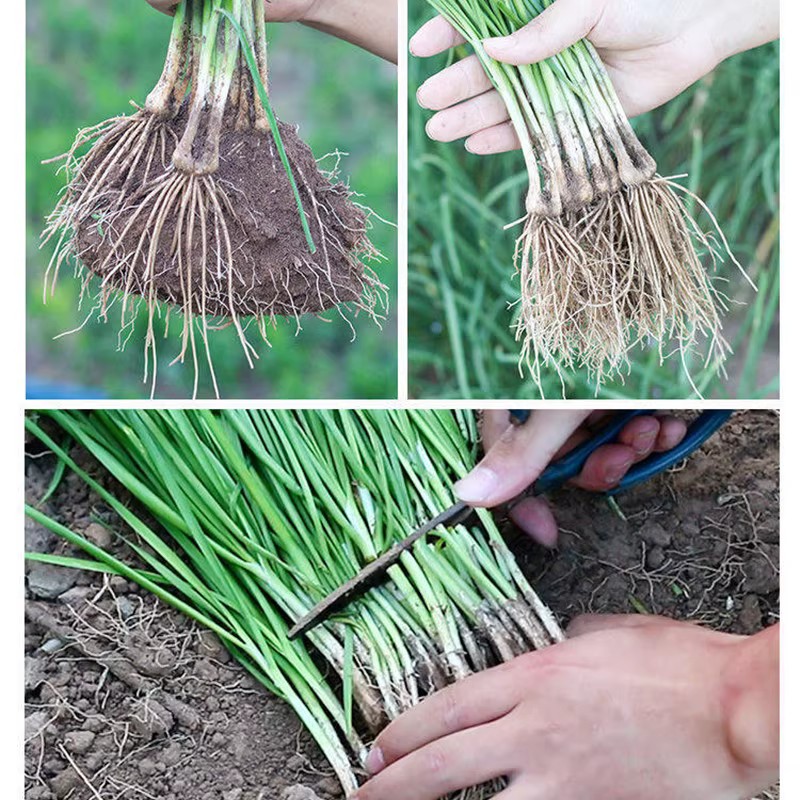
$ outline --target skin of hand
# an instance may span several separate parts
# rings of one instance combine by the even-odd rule
[[[599,51],[628,116],[635,116],[669,101],[731,55],[775,39],[779,34],[779,0],[717,0],[708,3],[695,0],[558,0],[534,20],[511,36],[488,39],[483,43],[487,54],[499,61],[515,64],[538,62],[557,53],[584,37],[589,39]],[[430,138],[450,142],[467,136],[466,149],[476,154],[490,154],[514,149],[520,146],[501,99],[473,54],[426,80],[416,94],[421,107],[436,111],[425,128]],[[422,26],[410,41],[411,54],[424,57],[435,55],[464,41],[443,17],[437,17]]]
[[[366,4],[361,0],[265,0],[267,21],[276,22],[299,22],[337,37],[363,48],[393,63],[397,63],[397,0],[375,0]],[[150,5],[165,13],[172,14],[179,0],[146,0]]]
[[[522,657],[449,686],[395,720],[379,735],[366,763],[372,778],[352,796],[353,800],[433,800],[504,775],[511,783],[495,800],[666,800],[743,800],[772,784],[778,778],[779,724],[779,626],[748,638],[710,631],[690,623],[633,615],[579,618],[571,627],[568,641]]]
[[[454,490],[460,499],[472,505],[489,507],[501,504],[513,498],[535,481],[548,464],[590,437],[592,427],[602,422],[605,411],[534,411],[524,426],[511,425],[507,411],[487,410],[482,414],[481,433],[485,456],[469,474],[455,485]],[[616,442],[599,447],[589,458],[580,474],[571,484],[590,491],[604,491],[616,485],[633,465],[653,453],[673,449],[686,435],[686,423],[672,416],[639,416],[629,422],[621,432]],[[510,516],[520,528],[546,547],[556,547],[558,534],[557,525],[546,499],[529,496],[511,508]]]

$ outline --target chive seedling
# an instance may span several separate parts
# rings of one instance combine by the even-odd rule
[[[386,579],[298,640],[288,640],[288,629],[328,593],[357,574],[363,566],[452,501],[452,484],[475,460],[467,437],[475,441],[475,424],[470,414],[439,411],[121,411],[46,411],[48,426],[29,416],[25,426],[114,511],[129,530],[120,531],[139,564],[117,549],[106,551],[32,507],[26,513],[86,552],[92,567],[124,575],[217,633],[235,657],[263,684],[290,703],[326,755],[346,792],[357,787],[356,772],[366,756],[366,744],[385,724],[444,685],[563,638],[559,625],[520,571],[488,511],[479,509],[476,523],[431,532],[389,569]],[[86,451],[114,481],[114,485],[81,466],[50,432],[55,425]],[[475,787],[458,797],[471,800],[493,796],[497,787]],[[29,557],[68,567],[70,558],[29,553]],[[120,497],[107,486],[122,485],[127,495]],[[87,567],[85,557],[72,565]]]
[[[701,337],[707,339],[707,361],[721,368],[730,349],[722,336],[720,313],[727,301],[706,272],[700,257],[706,254],[716,266],[726,254],[738,265],[712,215],[715,236],[703,232],[682,203],[677,193],[692,194],[674,180],[658,175],[656,163],[636,137],[602,63],[590,42],[582,40],[553,57],[532,65],[511,66],[491,59],[481,45],[486,38],[512,34],[544,11],[553,0],[428,0],[429,4],[448,20],[473,48],[487,74],[503,100],[520,143],[529,179],[522,230],[514,254],[522,285],[516,337],[522,344],[520,364],[526,363],[535,382],[541,387],[541,368],[547,364],[561,374],[584,367],[598,385],[608,378],[625,376],[629,351],[637,345],[656,344],[662,362],[671,344],[682,355],[696,348]],[[708,208],[695,195],[691,197],[707,212]]]
[[[266,28],[263,0],[183,0],[177,7],[163,72],[142,108],[80,132],[65,158],[67,188],[48,220],[43,240],[57,243],[45,278],[45,296],[54,289],[60,266],[73,258],[87,283],[92,275],[101,277],[98,306],[103,318],[118,299],[121,330],[131,330],[140,302],[148,308],[145,344],[145,379],[156,385],[156,324],[161,302],[183,314],[181,345],[175,361],[192,360],[197,391],[198,349],[203,347],[214,387],[219,396],[208,341],[209,330],[220,324],[234,326],[250,367],[258,354],[245,333],[252,326],[267,344],[267,328],[278,317],[295,318],[336,308],[346,319],[343,303],[378,320],[385,307],[385,288],[364,261],[379,257],[368,238],[368,213],[351,199],[351,191],[331,173],[322,173],[309,149],[291,126],[277,121],[269,102]]]

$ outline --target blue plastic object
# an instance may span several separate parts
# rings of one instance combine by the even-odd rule
[[[648,458],[634,465],[616,487],[607,491],[606,495],[612,496],[629,489],[667,470],[687,457],[696,450],[730,418],[732,411],[715,410],[702,412],[689,426],[686,435],[680,444],[667,452],[651,454]],[[591,454],[600,447],[614,440],[628,423],[635,417],[654,413],[650,410],[635,410],[616,413],[604,427],[589,439],[549,466],[532,486],[533,494],[544,494],[559,488],[579,474]],[[510,411],[513,420],[518,424],[524,424],[529,417],[530,411]]]

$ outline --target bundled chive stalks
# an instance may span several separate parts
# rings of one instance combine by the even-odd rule
[[[68,185],[48,222],[43,240],[57,242],[45,282],[45,296],[53,291],[60,266],[73,258],[87,285],[92,274],[101,278],[97,308],[104,319],[114,301],[118,303],[123,341],[129,338],[140,302],[148,308],[145,348],[145,382],[151,370],[153,391],[156,379],[156,318],[161,315],[160,304],[176,309],[183,315],[181,345],[176,361],[191,357],[197,377],[199,350],[203,349],[217,391],[208,343],[210,328],[234,325],[251,368],[258,354],[245,333],[252,325],[267,344],[267,329],[280,317],[299,317],[336,308],[346,321],[344,303],[377,319],[385,305],[385,288],[362,260],[379,257],[368,239],[368,213],[351,199],[350,189],[319,169],[311,152],[292,127],[276,120],[269,103],[266,34],[263,0],[183,0],[177,8],[163,74],[141,109],[80,132],[66,158]]]
[[[544,11],[552,0],[428,0],[471,44],[506,106],[520,142],[529,178],[523,231],[517,242],[515,258],[521,281],[521,304],[518,312],[517,339],[522,341],[522,356],[538,385],[542,365],[550,365],[558,371],[585,368],[596,382],[624,374],[630,350],[638,344],[657,343],[663,360],[666,346],[673,345],[682,357],[703,337],[707,339],[707,361],[722,365],[729,349],[721,334],[720,308],[727,302],[706,274],[700,256],[707,251],[715,264],[723,256],[713,237],[705,234],[690,216],[676,192],[689,193],[675,181],[656,174],[656,164],[634,134],[603,65],[591,44],[584,39],[551,59],[532,65],[512,66],[493,61],[482,48],[484,38],[510,35]],[[736,262],[715,222],[724,250]]]
[[[118,534],[130,547],[107,552],[29,506],[28,514],[88,553],[91,567],[123,574],[217,633],[236,658],[263,684],[290,703],[326,755],[346,792],[355,789],[368,742],[391,720],[438,689],[475,672],[562,639],[560,627],[523,576],[488,512],[480,510],[475,524],[434,531],[404,554],[382,582],[296,642],[286,638],[291,625],[368,563],[452,502],[451,484],[475,460],[467,439],[476,439],[472,417],[449,412],[329,411],[131,411],[47,412],[47,425],[29,417],[26,425],[129,526]],[[93,477],[56,443],[52,422],[84,449],[136,500],[136,507],[122,501],[106,480]],[[459,795],[464,800],[491,797],[502,788],[503,775],[493,785],[473,788]],[[64,557],[30,556],[64,565]]]

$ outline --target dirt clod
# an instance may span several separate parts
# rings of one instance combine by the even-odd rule
[[[281,800],[321,800],[313,790],[305,786],[297,784],[286,788],[281,795]]]

